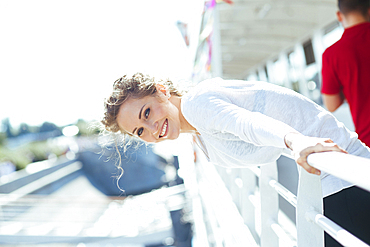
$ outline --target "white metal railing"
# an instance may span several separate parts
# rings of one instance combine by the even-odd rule
[[[29,183],[9,193],[4,194],[0,193],[0,208],[8,204],[16,201],[21,198],[34,192],[48,185],[77,171],[82,168],[81,162],[76,161],[64,167],[59,169],[56,171],[44,176]]]
[[[341,244],[345,246],[369,246],[347,231],[323,215],[322,208],[321,183],[317,176],[311,175],[301,169],[300,174],[300,183],[298,193],[297,217],[298,241],[299,246],[323,246],[323,229]],[[336,152],[326,152],[324,153],[317,153],[309,155],[308,160],[309,164],[325,172],[347,181],[354,183],[370,192],[370,181],[366,175],[370,174],[370,159],[368,159],[352,155]],[[307,232],[304,233],[303,230],[314,232],[316,244],[312,245],[305,244],[310,238],[312,242],[313,238],[308,236]],[[304,224],[303,229],[299,229],[299,222]],[[348,164],[351,164],[351,169],[348,169]]]
[[[304,169],[299,169],[299,180],[297,197],[277,181],[277,167],[276,162],[256,168],[248,169],[227,169],[215,166],[202,159],[196,164],[199,193],[205,211],[213,225],[211,231],[215,236],[213,246],[282,246],[317,247],[324,246],[324,230],[344,246],[369,246],[323,215],[323,205],[321,185],[321,180],[319,176],[309,174]],[[367,176],[370,172],[370,159],[363,158],[352,155],[335,152],[314,153],[308,156],[309,164],[327,173],[356,184],[366,190],[370,191],[370,181]],[[279,208],[278,194],[296,208],[296,224],[290,221]],[[244,245],[246,240],[238,240],[235,232],[238,227],[242,229],[242,235],[250,237],[249,245]],[[238,223],[241,216],[245,224],[225,225],[221,220],[227,216],[230,222],[234,218]],[[232,200],[234,206],[226,206],[228,200]],[[228,236],[234,234],[233,242]],[[235,210],[239,211],[239,216],[235,216]],[[352,164],[349,172],[348,164]],[[226,193],[222,188],[227,188]]]
[[[369,178],[370,170],[370,160],[365,158],[343,153],[335,152],[324,152],[322,153],[316,153],[308,156],[308,160],[309,164],[321,170],[331,174],[337,177],[352,183],[356,184],[366,190],[370,192],[370,182]],[[351,164],[351,169],[348,169],[348,164]]]
[[[118,246],[123,243],[141,246],[156,243],[162,243],[165,239],[172,242],[173,234],[173,225],[169,211],[178,210],[184,208],[187,201],[185,197],[186,189],[182,184],[156,190],[135,196],[125,197],[107,197],[92,186],[86,177],[82,175],[50,194],[32,194],[35,192],[82,169],[82,164],[79,160],[55,170],[48,171],[46,175],[33,178],[19,188],[7,193],[0,193],[0,246],[6,246],[23,244],[28,245],[37,245],[41,243],[63,245],[67,245],[86,243],[108,246]],[[25,174],[16,174],[11,182],[27,177]],[[43,171],[35,169],[35,173]]]

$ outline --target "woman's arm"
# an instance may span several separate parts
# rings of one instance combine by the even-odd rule
[[[293,151],[297,163],[310,173],[315,174],[320,174],[319,170],[314,168],[307,163],[307,156],[312,153],[318,152],[333,151],[346,152],[329,139],[305,136],[286,124],[278,120],[274,119],[259,112],[253,112],[235,105],[222,95],[207,94],[197,99],[198,104],[190,104],[186,110],[191,119],[195,126],[211,131],[218,131],[224,133],[231,133],[248,143],[261,147],[266,146],[281,148],[287,147]]]
[[[284,138],[287,133],[293,132],[297,132],[295,129],[280,121],[256,111],[251,111],[233,104],[230,100],[223,95],[208,93],[198,97],[186,105],[186,109],[183,109],[184,115],[186,114],[188,121],[198,128],[201,129],[205,129],[210,132],[231,133],[248,143],[261,147],[266,146],[281,148],[286,148]]]
[[[313,167],[308,164],[307,159],[308,155],[314,153],[332,151],[347,153],[347,152],[332,141],[331,139],[327,138],[310,137],[297,133],[288,133],[284,138],[286,146],[293,151],[294,156],[296,161],[298,165],[302,166],[306,171],[313,174],[320,175],[321,171]]]

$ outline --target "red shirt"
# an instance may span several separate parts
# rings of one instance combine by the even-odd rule
[[[345,97],[349,104],[353,121],[360,140],[370,147],[370,23],[366,22],[346,29],[345,30],[340,40],[325,50],[323,55],[322,66],[322,93],[327,94],[337,94],[343,91]]]

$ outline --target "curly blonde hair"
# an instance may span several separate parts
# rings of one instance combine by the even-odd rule
[[[168,79],[165,80],[161,79],[157,80],[153,77],[148,76],[141,73],[135,73],[131,78],[125,75],[115,81],[113,85],[113,90],[109,97],[105,99],[104,106],[104,116],[101,122],[106,130],[114,133],[119,132],[130,135],[132,135],[119,128],[117,121],[117,117],[120,107],[127,99],[131,97],[140,99],[146,96],[152,95],[157,93],[156,84],[161,84],[167,87],[171,95],[177,96],[181,97],[184,94],[180,90],[176,88],[172,82]]]

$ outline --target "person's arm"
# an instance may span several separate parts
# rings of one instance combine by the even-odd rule
[[[298,133],[288,133],[285,137],[285,142],[287,147],[293,151],[297,164],[301,166],[308,172],[313,174],[320,175],[321,171],[313,167],[308,164],[307,159],[308,155],[314,153],[332,151],[347,153],[347,152],[332,141],[331,139],[327,138],[308,137]]]
[[[268,146],[280,148],[286,148],[284,137],[287,133],[298,132],[293,128],[285,123],[263,114],[259,112],[250,111],[234,104],[227,99],[218,94],[218,97],[210,97],[203,102],[202,112],[197,113],[204,119],[204,124],[208,129],[225,133],[231,133],[248,143],[250,143],[256,146]]]
[[[333,112],[339,108],[343,103],[345,98],[343,92],[336,94],[323,94],[323,100],[324,104],[328,110],[328,111]]]
[[[248,143],[258,146],[271,146],[279,148],[288,148],[292,150],[294,154],[296,162],[305,169],[309,173],[317,174],[318,170],[307,164],[307,156],[312,153],[330,151],[335,151],[346,152],[335,144],[329,139],[304,136],[287,124],[258,112],[252,112],[243,108],[239,107],[220,95],[214,95],[210,94],[200,100],[202,108],[197,104],[191,104],[187,110],[198,121],[198,125],[211,131],[226,133],[231,133]]]
[[[345,98],[343,92],[343,88],[340,82],[340,80],[336,72],[336,67],[333,61],[336,61],[333,56],[336,55],[330,52],[332,51],[328,48],[323,54],[322,59],[322,85],[321,90],[324,104],[328,111],[333,112],[339,108],[343,103]]]

